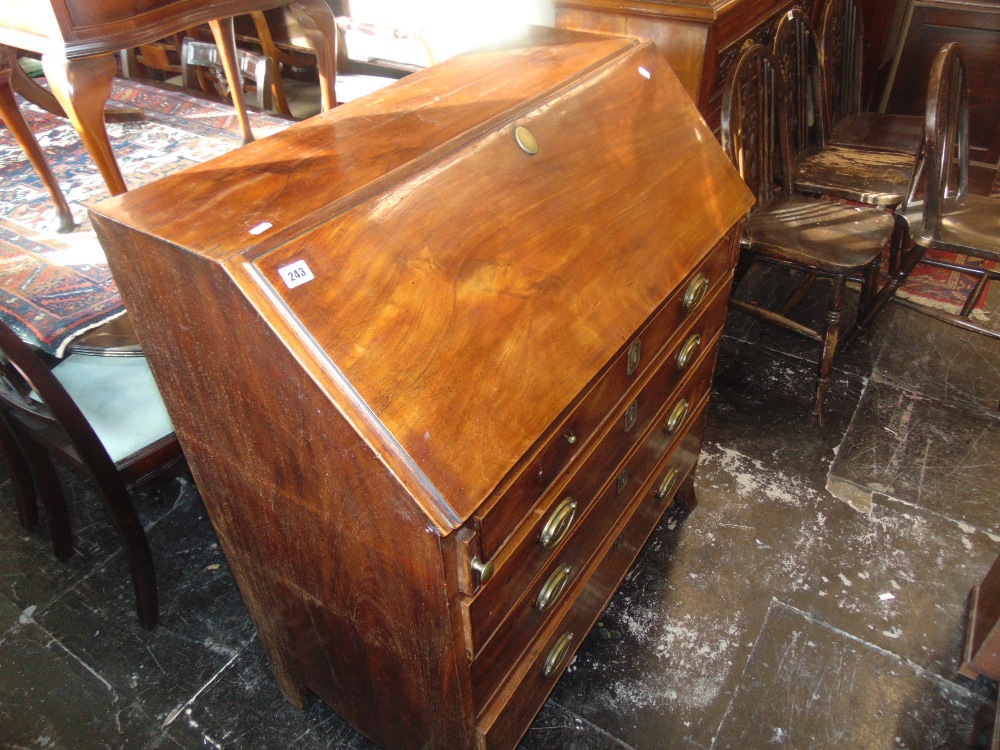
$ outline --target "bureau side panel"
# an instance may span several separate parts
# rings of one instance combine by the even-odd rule
[[[440,537],[373,450],[357,434],[329,396],[302,368],[292,342],[271,328],[222,267],[94,215],[94,221],[207,508],[283,691],[292,702],[302,705],[308,687],[363,733],[387,748],[456,747],[467,745],[469,732],[450,622]]]

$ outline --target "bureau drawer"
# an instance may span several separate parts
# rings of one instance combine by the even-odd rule
[[[731,235],[720,242],[624,349],[562,420],[557,422],[539,448],[518,464],[508,477],[473,516],[471,522],[478,530],[483,559],[491,559],[530,510],[571,461],[583,451],[597,430],[658,358],[665,346],[676,342],[683,335],[680,330],[689,327],[715,303],[724,307],[731,279],[732,239]]]
[[[654,428],[642,445],[624,464],[638,480],[629,493],[617,493],[617,482],[611,481],[594,502],[593,509],[582,522],[571,538],[548,562],[517,602],[500,615],[506,617],[471,665],[474,704],[478,712],[498,689],[507,673],[528,644],[569,598],[571,590],[576,588],[581,576],[617,521],[629,512],[629,506],[634,504],[638,488],[648,483],[667,451],[672,451],[677,462],[684,453],[680,448],[689,434],[688,427],[699,422],[708,394],[713,356],[706,361],[706,377],[693,379],[677,397],[689,400],[696,408],[691,422],[677,433],[669,434],[659,428]],[[688,469],[687,463],[681,462],[670,486],[664,486],[663,497],[670,496],[676,488],[678,476]]]
[[[575,573],[600,541],[598,536],[585,545],[580,538],[592,532],[578,532],[595,514],[607,520],[603,530],[621,511],[623,502],[632,497],[636,484],[643,481],[672,442],[683,430],[708,390],[714,366],[717,332],[713,332],[702,348],[698,362],[685,371],[678,371],[671,356],[647,382],[635,400],[642,415],[628,432],[624,429],[629,408],[586,460],[530,514],[523,530],[496,556],[494,575],[473,598],[464,603],[472,653],[477,654],[524,591],[540,585],[535,579],[540,574],[544,581],[558,565],[570,565]],[[623,463],[626,455],[641,442],[640,447]],[[598,511],[597,505],[609,507]]]
[[[509,676],[505,686],[478,715],[476,730],[478,747],[490,750],[508,750],[515,747],[584,639],[633,563],[642,546],[671,502],[672,496],[658,497],[654,492],[671,468],[679,472],[672,493],[689,478],[695,467],[706,413],[703,407],[681,442],[659,465],[658,469],[644,484],[629,513],[625,513],[605,540],[595,558],[573,587],[572,596],[525,653]]]

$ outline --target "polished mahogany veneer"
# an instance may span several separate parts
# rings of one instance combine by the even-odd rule
[[[556,24],[562,28],[635,37],[656,43],[711,127],[718,128],[723,87],[728,73],[744,43],[755,42],[768,45],[778,19],[794,6],[803,6],[811,16],[822,4],[814,0],[554,0]]]
[[[373,741],[390,748],[511,748],[518,742],[671,501],[694,507],[693,476],[741,225],[752,199],[656,46],[634,40],[535,28],[497,47],[468,53],[230,154],[95,206],[92,217],[233,571],[286,697],[299,706],[314,692]]]

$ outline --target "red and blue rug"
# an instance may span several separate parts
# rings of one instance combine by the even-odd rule
[[[106,185],[69,122],[22,102],[22,109],[71,207],[79,228],[63,236],[52,231],[53,213],[49,195],[7,129],[0,122],[0,317],[24,338],[57,357],[63,355],[68,344],[80,334],[118,317],[125,311],[103,253],[87,217],[85,205],[109,196]],[[239,147],[242,141],[233,107],[134,82],[115,79],[110,106],[142,108],[146,116],[143,122],[108,124],[109,137],[127,185],[132,189]],[[287,127],[289,121],[252,113],[251,122],[255,136],[259,138]]]

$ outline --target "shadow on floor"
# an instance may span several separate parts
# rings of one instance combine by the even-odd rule
[[[528,750],[711,748],[986,748],[982,717],[991,715],[995,686],[957,678],[966,594],[1000,552],[1000,492],[994,479],[1000,454],[998,343],[958,331],[893,305],[872,336],[836,361],[822,426],[810,413],[815,351],[734,312],[727,325],[696,486],[701,505],[683,523],[665,518],[521,745]],[[9,483],[0,488],[0,608],[0,748],[373,748],[317,700],[299,712],[280,695],[193,483],[185,475],[157,484],[138,499],[156,561],[161,593],[161,624],[153,634],[137,629],[124,561],[86,481],[67,472],[79,551],[67,565],[53,559],[45,530],[24,532],[17,525]],[[872,505],[867,515],[853,509],[859,497]]]

